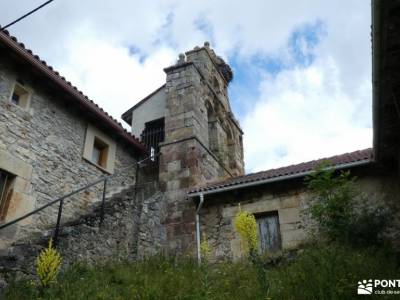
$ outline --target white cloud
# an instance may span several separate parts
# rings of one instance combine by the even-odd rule
[[[243,126],[245,134],[244,139],[247,168],[252,171],[256,171],[315,159],[369,147],[371,143],[371,129],[355,118],[358,108],[355,103],[362,101],[364,96],[371,93],[370,84],[364,84],[360,89],[359,99],[355,99],[343,92],[337,64],[331,57],[321,57],[312,65],[303,69],[298,68],[284,71],[274,78],[265,78],[260,87],[260,96],[254,109],[244,119]],[[369,116],[371,111],[368,105]]]
[[[66,55],[60,68],[65,76],[74,82],[78,82],[80,88],[97,101],[101,99],[101,106],[109,113],[117,118],[126,110],[143,98],[150,92],[157,87],[161,86],[165,81],[165,74],[162,70],[162,66],[167,62],[173,62],[175,54],[170,48],[161,48],[154,52],[143,60],[141,59],[139,54],[130,54],[127,48],[110,45],[100,40],[93,40],[89,38],[84,39],[78,44],[74,44],[69,47],[75,47],[74,51],[67,49]]]
[[[370,5],[366,0],[338,1],[306,0],[302,1],[249,0],[193,1],[174,0],[136,1],[121,0],[117,1],[70,0],[55,2],[11,28],[13,33],[116,118],[164,81],[163,68],[169,65],[179,53],[201,44],[206,40],[211,40],[217,52],[228,58],[234,54],[243,60],[250,60],[253,54],[285,58],[289,67],[275,77],[266,75],[261,82],[253,84],[260,89],[258,97],[243,99],[252,108],[241,121],[245,131],[246,166],[248,170],[257,170],[294,162],[298,162],[369,146],[371,142],[371,84]],[[305,51],[312,51],[316,58],[312,64],[305,68],[298,67],[288,52],[288,40],[293,32],[305,24],[312,24],[318,21],[324,24],[325,35],[315,49],[309,49],[302,39],[299,43]],[[0,24],[4,25],[42,2],[42,0],[1,0],[0,5]],[[130,47],[137,49],[138,53],[129,52]],[[199,26],[199,21],[206,27]]]

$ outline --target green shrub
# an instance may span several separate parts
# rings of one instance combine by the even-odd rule
[[[271,287],[271,291],[270,296],[274,299],[356,299],[357,284],[359,280],[378,278],[386,278],[394,279],[398,277],[399,268],[396,268],[395,259],[391,254],[383,249],[378,249],[372,248],[355,250],[353,247],[336,244],[331,244],[321,245],[311,245],[304,249],[302,253],[292,262],[287,262],[271,270],[268,274]],[[376,299],[386,299],[381,295],[371,295],[367,298]]]
[[[351,176],[349,171],[343,172],[336,174],[335,170],[327,168],[328,164],[327,162],[315,168],[313,173],[306,178],[306,184],[313,194],[309,207],[306,211],[316,223],[321,234],[331,240],[335,241],[348,243],[358,246],[365,246],[380,245],[384,242],[382,238],[382,234],[385,230],[390,222],[390,215],[388,210],[377,204],[367,200],[356,186],[356,177]]]

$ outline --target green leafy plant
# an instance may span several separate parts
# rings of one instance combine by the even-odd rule
[[[363,195],[356,186],[356,177],[350,175],[349,171],[337,173],[332,168],[328,168],[329,163],[325,162],[317,167],[312,174],[306,178],[306,183],[313,195],[309,207],[306,211],[317,224],[320,233],[330,240],[348,243],[355,245],[378,245],[382,242],[381,235],[389,223],[390,217],[389,211],[376,203],[368,203]]]
[[[50,239],[48,247],[43,250],[38,257],[36,263],[36,268],[37,274],[39,278],[40,288],[44,288],[48,287],[51,283],[55,282],[61,265],[61,256],[53,246],[52,243],[52,239]]]
[[[328,163],[324,163],[317,167],[313,173],[306,178],[307,185],[315,195],[309,208],[310,213],[312,218],[318,223],[320,231],[329,238],[335,240],[339,240],[346,239],[346,233],[354,214],[351,204],[352,199],[356,196],[354,185],[355,178],[350,176],[350,172],[341,172],[338,176],[334,176],[334,169],[327,169]]]

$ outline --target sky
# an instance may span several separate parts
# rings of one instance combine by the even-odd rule
[[[92,0],[56,0],[46,7],[10,28],[9,31],[114,117],[120,119],[121,114],[165,82],[163,68],[175,63],[179,54],[209,41],[213,49],[233,67],[234,79],[229,88],[231,106],[244,131],[245,168],[247,173],[270,169],[371,147],[372,143],[371,20],[370,1],[360,0],[335,1],[313,0],[246,0],[201,0],[106,1]],[[0,0],[0,22],[3,26],[44,2],[44,0]]]

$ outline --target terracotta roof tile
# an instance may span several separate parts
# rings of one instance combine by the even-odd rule
[[[316,166],[325,161],[327,161],[331,167],[338,167],[338,166],[356,162],[367,162],[372,161],[372,156],[373,152],[371,148],[366,149],[325,158],[315,160],[294,165],[287,166],[275,169],[268,170],[237,177],[228,179],[224,181],[209,184],[189,191],[188,195],[195,193],[206,191],[216,190],[222,188],[269,179],[278,179],[282,176],[282,180],[286,176],[306,173],[312,171]]]
[[[127,142],[133,145],[139,150],[144,152],[146,148],[139,140],[124,128],[120,122],[111,116],[85,95],[78,88],[74,86],[56,71],[36,54],[33,54],[32,50],[25,48],[25,44],[18,42],[16,37],[10,35],[7,30],[0,30],[0,42],[8,46],[17,52],[18,55],[24,59],[28,60],[36,67],[40,68],[50,79],[55,81],[65,89],[75,98],[83,104],[85,104],[91,112],[100,117]]]

